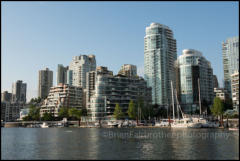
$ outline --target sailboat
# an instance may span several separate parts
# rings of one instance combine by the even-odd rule
[[[185,117],[182,111],[178,101],[177,94],[176,97],[177,105],[178,115],[178,119],[175,119],[174,101],[173,90],[172,81],[171,83],[172,94],[173,110],[173,123],[171,124],[171,128],[200,128],[201,126],[201,124],[199,123],[194,123],[192,119],[193,118],[189,118]],[[179,115],[179,111],[180,111],[182,115],[182,119],[180,119]],[[176,92],[175,93],[176,95]]]
[[[194,123],[202,124],[201,125],[201,127],[204,128],[215,128],[219,127],[219,123],[213,122],[208,121],[206,118],[201,117],[202,113],[201,102],[200,87],[200,81],[198,77],[198,84],[199,100],[199,117],[191,117]]]

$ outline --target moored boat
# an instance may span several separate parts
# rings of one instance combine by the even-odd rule
[[[45,122],[39,126],[41,126],[41,128],[49,128],[49,125]]]
[[[239,131],[239,128],[235,127],[233,128],[227,128],[231,131]]]
[[[107,125],[110,127],[118,127],[118,123],[113,121],[108,121]]]

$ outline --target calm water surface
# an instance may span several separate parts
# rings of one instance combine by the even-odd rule
[[[37,128],[1,128],[1,159],[239,159],[239,132],[220,129],[171,129],[163,128],[121,129],[79,128],[49,128],[45,129]]]

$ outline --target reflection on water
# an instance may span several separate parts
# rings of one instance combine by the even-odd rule
[[[220,129],[166,129],[157,128],[129,129],[120,129],[116,128],[110,129],[86,128],[49,128],[45,129],[37,128],[1,128],[2,133],[1,138],[1,153],[2,159],[239,159],[239,137],[238,132],[229,131]]]

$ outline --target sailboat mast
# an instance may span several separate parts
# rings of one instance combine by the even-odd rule
[[[200,88],[200,81],[198,77],[198,84],[199,98],[199,103],[200,115],[202,114],[201,107],[201,101]]]
[[[177,94],[177,90],[176,93],[176,99],[178,111],[179,113],[179,109],[182,115],[182,118],[184,118],[184,115],[181,109],[180,105],[178,101]],[[179,114],[178,112],[178,116],[179,118]]]
[[[178,103],[177,92],[175,88],[175,92],[177,104],[177,109],[178,119],[180,119],[179,114],[179,107]]]
[[[175,120],[175,112],[174,105],[174,101],[173,88],[172,82],[171,80],[171,85],[172,95],[172,99],[173,113],[173,120]]]

